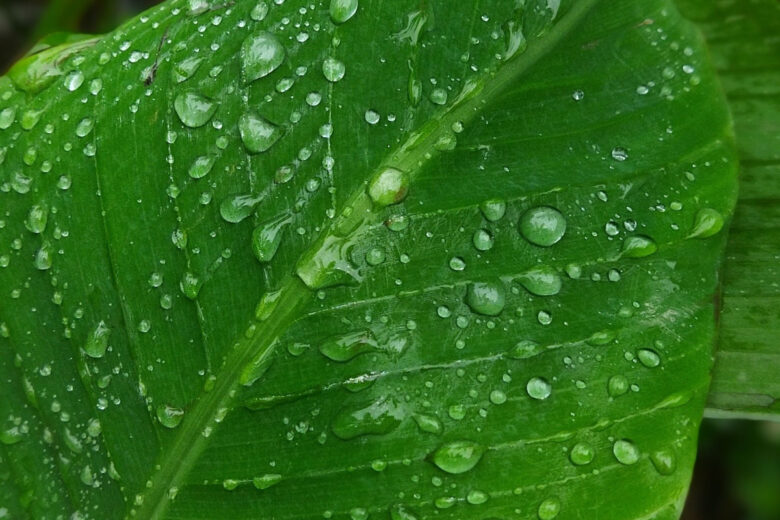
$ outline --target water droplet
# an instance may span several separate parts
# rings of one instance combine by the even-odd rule
[[[538,507],[537,514],[540,520],[552,520],[557,517],[560,511],[561,507],[560,502],[557,498],[552,497],[544,500]]]
[[[608,381],[608,394],[612,397],[618,397],[626,393],[629,387],[629,383],[626,377],[622,375],[616,375],[611,377]]]
[[[506,212],[507,205],[505,201],[501,199],[490,199],[483,201],[480,205],[480,209],[485,219],[491,222],[496,222],[502,219]]]
[[[404,416],[404,411],[401,405],[394,399],[390,397],[384,397],[366,406],[355,409],[349,409],[343,410],[337,414],[331,427],[335,435],[345,441],[359,436],[372,434],[377,435],[389,433],[400,425]]]
[[[157,417],[160,424],[167,428],[176,428],[182,421],[184,414],[183,410],[166,404],[162,404],[157,407],[156,412]]]
[[[466,497],[466,501],[470,504],[475,505],[479,505],[483,504],[487,502],[489,498],[488,494],[480,490],[473,490],[468,493]]]
[[[460,474],[468,472],[478,464],[484,454],[484,449],[476,443],[471,441],[456,441],[444,445],[439,448],[433,453],[432,462],[443,471],[452,474]]]
[[[540,310],[537,315],[537,319],[539,323],[546,326],[552,323],[552,317],[551,313],[545,310]]]
[[[464,260],[460,257],[452,257],[449,262],[449,266],[452,270],[457,272],[462,271],[466,268],[466,264]]]
[[[505,291],[502,283],[498,282],[476,282],[470,284],[467,291],[466,303],[475,313],[491,316],[497,316],[503,311],[505,304]]]
[[[285,59],[286,53],[284,48],[280,41],[272,34],[266,31],[262,31],[251,35],[244,40],[241,47],[241,59],[243,78],[246,83],[248,83],[267,76],[281,66]]]
[[[282,475],[278,474],[266,474],[261,476],[253,478],[252,482],[255,488],[259,490],[264,490],[269,488],[279,483],[282,479]]]
[[[437,435],[441,433],[443,429],[441,423],[437,417],[431,415],[421,414],[415,414],[413,418],[421,431],[428,433],[437,434]]]
[[[216,158],[212,156],[201,156],[196,159],[190,167],[188,173],[191,178],[195,179],[199,179],[207,175],[212,169],[215,163]]]
[[[503,391],[499,390],[492,390],[489,396],[489,400],[494,404],[499,405],[504,404],[507,400],[507,396]]]
[[[629,258],[642,258],[653,254],[657,251],[658,247],[656,243],[652,238],[642,235],[628,236],[623,242],[622,249],[622,256]]]
[[[666,476],[673,474],[676,470],[677,465],[676,456],[672,449],[662,449],[652,453],[650,457],[652,463],[658,472],[660,474]]]
[[[25,222],[25,226],[31,233],[40,234],[45,230],[47,224],[49,211],[47,206],[43,204],[37,204],[32,206],[28,214],[28,216]]]
[[[403,505],[397,504],[392,506],[390,510],[390,516],[391,520],[418,520],[417,514],[412,513],[410,509]]]
[[[262,263],[266,263],[272,261],[280,245],[282,236],[281,232],[285,225],[289,224],[292,220],[286,215],[282,215],[266,222],[258,226],[254,231],[252,237],[252,248],[256,258]]]
[[[102,319],[90,333],[87,338],[83,348],[87,355],[93,358],[101,358],[104,356],[107,349],[111,331]]]
[[[581,101],[585,96],[584,92],[581,90],[575,90],[572,94],[572,99],[576,101]]]
[[[544,351],[544,347],[533,341],[529,340],[521,340],[508,352],[508,356],[513,359],[526,359],[537,355]]]
[[[83,118],[78,124],[76,128],[75,132],[77,136],[82,138],[87,136],[93,130],[94,126],[94,121],[90,118]]]
[[[375,125],[380,122],[381,117],[379,113],[374,110],[370,109],[365,112],[364,117],[366,122],[371,125]]]
[[[16,111],[14,107],[8,107],[0,111],[0,130],[5,130],[10,127],[13,123],[16,116]]]
[[[193,273],[189,272],[185,272],[180,281],[180,289],[184,296],[191,300],[197,299],[202,285],[200,278]]]
[[[47,270],[51,268],[53,263],[53,256],[52,247],[50,243],[44,241],[43,243],[36,253],[36,255],[33,262],[36,269],[41,270]]]
[[[187,11],[190,16],[196,16],[205,12],[209,9],[209,5],[208,0],[187,0]]]
[[[661,361],[660,357],[657,352],[651,349],[641,349],[637,351],[637,356],[642,364],[646,367],[650,368],[654,368],[660,365]]]
[[[530,397],[537,400],[546,400],[551,394],[552,389],[550,383],[546,379],[539,377],[533,377],[527,382],[526,389]]]
[[[373,248],[367,252],[365,257],[366,261],[369,265],[374,266],[382,264],[386,260],[386,255],[383,249]]]
[[[359,331],[333,337],[325,341],[320,347],[320,352],[328,358],[334,361],[341,362],[346,362],[361,354],[368,352],[377,350],[378,346],[373,334],[370,330]]]
[[[611,343],[615,339],[616,335],[615,331],[609,330],[604,330],[595,332],[588,338],[587,343],[592,346],[602,346]]]
[[[175,82],[180,83],[185,81],[195,74],[204,60],[204,58],[195,56],[190,56],[177,63],[172,70],[172,75]]]
[[[242,141],[247,149],[251,153],[261,153],[270,149],[283,135],[283,130],[278,126],[270,122],[261,116],[254,113],[245,113],[240,117],[238,125]]]
[[[579,466],[591,463],[595,456],[595,452],[592,446],[586,443],[577,443],[572,448],[570,452],[569,457],[572,463]]]
[[[442,88],[438,87],[431,90],[430,98],[431,102],[437,105],[444,105],[447,103],[448,95],[447,91]]]
[[[494,239],[491,233],[484,229],[479,229],[473,234],[472,242],[475,248],[479,251],[488,251],[493,247],[494,243]]]
[[[621,464],[628,465],[636,464],[640,457],[640,453],[638,449],[632,441],[626,439],[616,440],[613,446],[613,453],[615,457]]]
[[[336,58],[328,57],[323,61],[322,70],[324,77],[330,82],[334,83],[338,82],[344,78],[346,70],[345,64]]]
[[[611,154],[612,158],[617,161],[622,162],[628,159],[628,152],[624,148],[618,147],[612,148]]]
[[[546,265],[539,265],[518,276],[517,279],[529,292],[538,296],[551,296],[559,293],[562,286],[562,279],[555,269]]]
[[[242,194],[229,197],[222,202],[220,206],[220,214],[224,220],[230,223],[239,223],[251,215],[257,205],[260,201],[262,197],[249,194]]]
[[[399,203],[407,196],[409,188],[409,176],[405,173],[394,168],[387,167],[377,174],[369,184],[367,189],[370,197],[379,207],[383,207]]]
[[[722,215],[717,210],[709,208],[705,208],[700,210],[699,210],[695,218],[694,224],[689,238],[707,238],[715,235],[720,232],[724,225],[724,220]]]
[[[83,83],[85,78],[83,72],[76,70],[67,74],[64,81],[64,84],[67,89],[72,92],[80,88]]]
[[[174,104],[174,108],[179,118],[184,125],[193,128],[197,128],[206,124],[212,117],[217,109],[217,104],[210,99],[193,91],[186,91],[178,95],[175,99]]]
[[[331,0],[329,11],[333,23],[340,24],[344,23],[353,17],[357,11],[358,7],[358,0]]]
[[[545,247],[551,246],[561,240],[565,233],[566,229],[566,221],[564,217],[557,209],[545,206],[531,208],[525,212],[520,221],[520,230],[523,236],[530,242],[537,245]]]

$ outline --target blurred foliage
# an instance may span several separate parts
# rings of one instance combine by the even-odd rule
[[[694,473],[694,478],[682,520],[777,520],[780,516],[780,423],[710,420],[703,423],[700,438],[699,456]],[[102,33],[116,26],[125,19],[159,2],[159,0],[0,0],[0,70],[4,71],[46,34],[59,31],[90,33]],[[710,0],[701,2],[701,8],[705,10],[711,6]]]

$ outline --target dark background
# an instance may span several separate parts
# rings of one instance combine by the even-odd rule
[[[704,423],[701,434],[699,457],[694,472],[694,478],[682,520],[780,520],[780,423],[710,420]],[[40,38],[50,33],[58,31],[97,33],[109,31],[126,19],[159,2],[159,0],[0,0],[0,71],[4,72]]]

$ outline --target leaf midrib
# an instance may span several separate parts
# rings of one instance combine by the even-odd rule
[[[139,496],[138,508],[129,510],[128,518],[161,519],[170,504],[170,491],[179,488],[208,443],[208,437],[218,424],[216,417],[229,407],[238,386],[239,376],[246,365],[254,360],[265,359],[270,356],[279,337],[302,316],[298,313],[315,294],[296,276],[290,275],[281,283],[279,300],[270,315],[263,322],[250,321],[246,334],[238,338],[219,372],[213,389],[202,393],[180,426],[177,436],[160,460],[145,492]],[[420,168],[438,154],[434,146],[438,140],[449,132],[452,124],[458,122],[467,123],[475,118],[515,81],[543,57],[553,50],[587,15],[600,0],[579,0],[550,30],[542,39],[532,40],[524,53],[495,70],[488,70],[473,84],[476,94],[443,108],[420,130],[411,134],[407,140],[380,162],[380,166],[391,166],[407,171],[412,181]],[[372,207],[362,185],[344,205],[355,209],[353,214],[370,216],[362,222],[361,227],[372,224],[381,212]],[[331,237],[343,218],[337,217],[301,257],[306,258]],[[378,173],[378,169],[366,177],[366,182]]]

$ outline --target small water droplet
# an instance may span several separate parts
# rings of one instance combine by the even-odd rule
[[[328,57],[323,61],[322,70],[324,77],[330,82],[334,83],[338,82],[344,78],[346,70],[345,64],[339,60],[333,57]]]
[[[279,483],[282,479],[282,475],[278,474],[266,474],[261,476],[253,478],[252,482],[255,488],[259,490],[264,490],[269,488]]]
[[[491,222],[496,222],[502,219],[506,212],[507,205],[505,201],[501,199],[490,199],[483,201],[480,205],[480,209],[485,219]]]
[[[111,331],[105,322],[101,320],[89,334],[83,348],[87,355],[93,358],[101,358],[105,355],[110,337]]]
[[[188,171],[189,176],[194,179],[199,179],[207,175],[212,169],[215,163],[216,158],[212,156],[200,156],[193,162]]]
[[[592,446],[586,443],[577,443],[572,448],[570,452],[569,457],[572,463],[579,466],[590,464],[595,456],[595,452]]]
[[[348,440],[363,435],[377,435],[389,433],[400,425],[404,416],[404,411],[401,405],[392,397],[384,397],[368,405],[355,409],[346,409],[339,412],[335,418],[331,428],[336,436],[344,440]]]
[[[657,251],[658,247],[656,243],[652,238],[642,235],[628,236],[624,239],[622,247],[622,256],[629,258],[640,258],[652,255]]]
[[[193,273],[189,272],[185,272],[180,281],[180,289],[184,296],[191,300],[197,299],[202,285],[200,278]]]
[[[513,359],[525,359],[533,357],[544,351],[544,347],[533,341],[529,340],[521,340],[508,352],[508,356]]]
[[[552,497],[544,500],[538,507],[537,514],[540,520],[552,520],[557,517],[559,513],[561,508],[560,502],[556,497]]]
[[[64,81],[64,84],[67,89],[72,92],[80,88],[83,83],[85,78],[83,72],[76,70],[67,74]]]
[[[262,263],[266,263],[272,261],[281,243],[282,236],[281,232],[284,227],[292,221],[287,215],[282,215],[266,222],[258,226],[254,231],[252,237],[252,248],[256,258]]]
[[[391,520],[418,520],[418,517],[407,507],[403,505],[397,504],[392,506],[390,510],[390,516]]]
[[[431,102],[437,105],[444,105],[447,103],[448,95],[447,91],[442,88],[438,87],[431,90],[430,98]]]
[[[551,296],[559,293],[562,286],[562,279],[555,269],[547,265],[539,265],[516,277],[519,283],[531,293],[538,296]]]
[[[487,251],[493,248],[494,243],[494,239],[491,233],[484,229],[478,229],[474,234],[472,238],[472,242],[475,248],[479,251]]]
[[[421,431],[438,435],[442,432],[443,428],[441,423],[437,417],[431,415],[421,414],[415,414],[413,418]]]
[[[394,168],[387,167],[375,176],[369,184],[367,190],[372,201],[380,207],[384,207],[399,203],[407,196],[409,188],[409,177],[406,173]]]
[[[334,361],[341,362],[346,362],[361,354],[368,352],[378,350],[378,345],[371,331],[367,330],[365,331],[358,331],[332,337],[324,342],[320,347],[320,352],[328,358]]]
[[[282,129],[259,115],[254,113],[245,113],[240,117],[238,125],[242,141],[247,149],[251,153],[261,153],[267,151],[282,137],[283,133]]]
[[[261,200],[260,196],[248,194],[241,194],[229,197],[220,204],[220,214],[224,220],[230,223],[239,223],[251,215],[257,205]]]
[[[182,421],[184,414],[183,410],[166,404],[162,404],[157,407],[156,412],[157,417],[160,424],[167,428],[176,428]]]
[[[659,357],[658,353],[651,349],[641,349],[637,351],[637,356],[642,364],[646,367],[650,368],[654,368],[659,366],[661,362],[660,355]]]
[[[619,162],[622,162],[628,159],[628,152],[624,148],[616,147],[611,150],[611,155],[613,159]]]
[[[625,394],[628,391],[629,385],[628,379],[622,375],[616,375],[609,378],[607,386],[608,392],[611,397],[618,397]]]
[[[45,230],[48,220],[49,211],[47,206],[43,204],[36,204],[31,207],[24,225],[31,233],[40,234]]]
[[[676,455],[672,449],[662,449],[652,453],[650,457],[651,460],[658,473],[665,476],[671,475],[676,471],[677,465]]]

